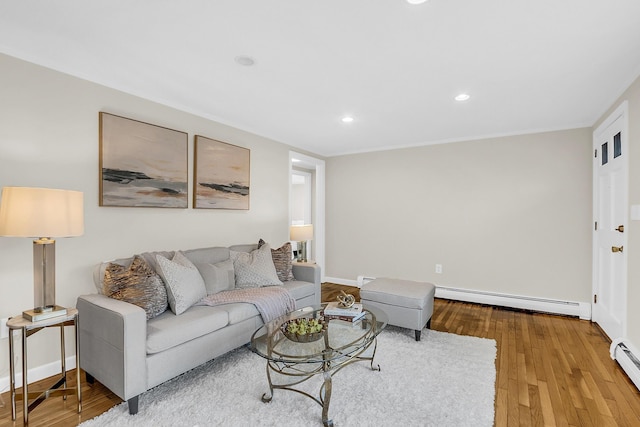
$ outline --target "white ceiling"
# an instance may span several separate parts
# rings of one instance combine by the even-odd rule
[[[0,0],[0,52],[165,104],[325,156],[512,134],[591,126],[640,73],[640,0],[433,0],[414,7],[403,0],[106,0]],[[255,58],[255,66],[242,67],[233,60],[241,54]],[[468,92],[472,99],[461,103],[452,100],[459,92]],[[341,117],[348,114],[356,119],[350,124],[341,123]]]

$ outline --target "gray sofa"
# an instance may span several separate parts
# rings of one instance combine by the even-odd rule
[[[178,316],[169,310],[147,321],[146,311],[136,305],[99,294],[80,295],[77,301],[79,316],[80,367],[84,370],[90,383],[96,379],[118,396],[128,402],[130,414],[137,413],[140,394],[170,379],[249,342],[253,332],[263,324],[262,318],[253,304],[237,303],[214,306],[192,306]],[[294,264],[292,269],[295,280],[284,282],[284,286],[296,301],[296,308],[320,304],[320,268],[312,264]],[[238,245],[227,248],[215,247],[182,251],[193,264],[200,262],[216,263],[229,259],[231,250],[239,252],[249,252],[256,249],[256,245]],[[100,290],[105,263],[96,268],[94,279]],[[124,266],[133,259],[116,260]]]

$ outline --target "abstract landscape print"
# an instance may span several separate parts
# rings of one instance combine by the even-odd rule
[[[194,174],[194,208],[211,208],[248,210],[250,198],[250,149],[244,148],[201,136],[195,136]]]
[[[188,137],[187,133],[161,127],[101,112],[100,119],[100,206],[188,208],[188,169],[187,151]]]

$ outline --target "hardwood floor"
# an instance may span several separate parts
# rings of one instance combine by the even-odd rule
[[[624,373],[608,354],[609,341],[594,324],[573,318],[510,310],[474,304],[436,299],[432,322],[434,330],[494,339],[497,343],[495,426],[640,426],[640,394]],[[122,401],[98,383],[90,387],[83,379],[83,414],[75,413],[76,399],[70,396],[66,401],[59,397],[47,399],[30,416],[30,426],[73,426],[98,415]],[[0,427],[22,425],[22,415],[19,409],[16,422],[11,421],[9,394],[4,392],[0,409]],[[323,301],[335,300],[335,296],[343,289],[359,298],[358,288],[323,283]],[[144,411],[144,399],[140,409]]]

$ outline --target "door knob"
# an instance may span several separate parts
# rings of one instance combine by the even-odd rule
[[[623,246],[618,247],[614,246],[613,245],[611,249],[613,253],[618,252],[623,252]]]
[[[624,231],[624,225],[620,225],[615,229],[619,232],[623,233]]]

